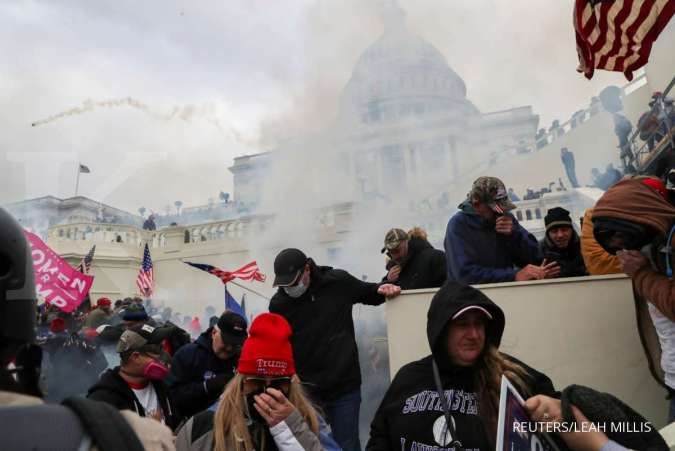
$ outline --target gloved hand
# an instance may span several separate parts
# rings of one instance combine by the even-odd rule
[[[205,385],[208,396],[219,396],[223,391],[225,386],[229,381],[231,379],[231,375],[227,374],[220,374],[205,381]]]

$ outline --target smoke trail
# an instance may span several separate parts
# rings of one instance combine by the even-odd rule
[[[186,122],[190,122],[194,120],[203,120],[217,128],[223,137],[232,139],[239,142],[245,142],[246,140],[239,131],[232,129],[228,129],[222,125],[219,119],[216,115],[214,104],[206,104],[198,106],[190,105],[174,106],[168,114],[159,112],[153,109],[146,104],[136,99],[129,97],[125,98],[97,101],[90,99],[84,100],[81,106],[78,106],[31,123],[32,127],[44,125],[64,118],[84,114],[102,108],[108,108],[129,107],[142,111],[157,121],[168,122],[174,120],[181,120]]]

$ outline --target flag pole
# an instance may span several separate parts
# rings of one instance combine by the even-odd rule
[[[76,185],[75,190],[75,198],[78,194],[79,185],[80,171],[80,164],[78,160],[77,167]]]
[[[264,299],[269,301],[271,299],[270,298],[254,290],[244,286],[240,284],[233,281],[229,281],[228,283],[231,283],[243,289],[251,292]]]

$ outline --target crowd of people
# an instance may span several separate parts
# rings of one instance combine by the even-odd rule
[[[0,404],[39,404],[38,397],[61,404],[50,416],[66,410],[82,420],[75,437],[134,449],[223,450],[360,450],[359,420],[362,374],[352,309],[355,304],[379,305],[409,289],[437,288],[427,315],[427,332],[431,354],[398,370],[372,419],[366,450],[487,449],[495,447],[501,378],[505,375],[525,398],[523,407],[538,424],[566,421],[601,421],[619,415],[646,421],[614,397],[573,385],[560,392],[546,375],[498,349],[507,319],[501,308],[472,285],[624,272],[633,279],[637,300],[643,307],[642,325],[651,324],[659,339],[651,357],[671,395],[670,421],[675,420],[675,294],[672,283],[672,243],[675,220],[672,194],[662,180],[652,177],[629,178],[613,185],[585,216],[580,235],[569,211],[559,206],[549,209],[544,219],[545,235],[539,242],[510,213],[515,207],[503,182],[496,177],[479,177],[448,223],[443,250],[433,248],[422,228],[393,228],[385,234],[381,251],[387,257],[381,282],[369,283],[339,269],[321,265],[298,248],[286,248],[275,257],[273,286],[278,288],[269,303],[269,312],[258,315],[251,323],[234,312],[207,309],[203,318],[183,316],[141,299],[98,299],[93,308],[66,314],[51,306],[34,307],[34,293],[24,294],[23,309],[8,301],[11,286],[0,277],[1,334]],[[626,436],[609,432],[561,432],[551,436],[560,449],[668,449],[656,430]],[[122,431],[115,436],[86,420],[91,415],[102,415]],[[34,330],[46,358],[42,364],[35,346]],[[39,367],[44,367],[46,385],[39,385]],[[3,217],[2,230],[11,230],[11,218]],[[10,250],[21,238],[8,244],[0,238],[0,245]],[[0,419],[13,411],[0,408]],[[23,273],[28,288],[33,277]]]

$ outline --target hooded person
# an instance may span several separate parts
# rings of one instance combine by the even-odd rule
[[[539,253],[537,240],[522,227],[509,211],[516,207],[509,199],[506,188],[501,180],[495,177],[480,177],[474,181],[466,200],[458,206],[460,210],[448,222],[444,243],[448,274],[447,280],[467,284],[475,284],[533,280],[551,277],[549,272],[554,270],[555,264],[551,263],[548,267],[535,266]]]
[[[631,277],[636,295],[636,306],[638,326],[647,355],[652,373],[658,381],[666,386],[670,394],[670,404],[669,421],[675,421],[675,286],[672,269],[675,264],[672,249],[675,232],[675,208],[653,187],[638,179],[620,181],[607,191],[598,201],[593,212],[594,237],[607,252],[618,256],[623,271]],[[653,339],[658,336],[658,343]]]
[[[202,412],[189,420],[179,432],[176,443],[178,451],[224,451],[228,450],[259,451],[277,450],[281,451],[335,449],[335,445],[328,434],[325,424],[305,393],[297,376],[290,339],[292,333],[290,325],[282,316],[271,313],[264,313],[257,316],[251,325],[250,334],[243,345],[236,376],[228,383],[216,409]]]
[[[187,417],[191,416],[212,406],[218,399],[227,383],[234,376],[242,345],[247,336],[247,325],[245,319],[234,312],[226,311],[218,319],[216,324],[205,331],[192,343],[182,346],[173,357],[169,376],[167,382],[180,411]]]
[[[402,367],[395,376],[382,401],[372,422],[367,451],[455,448],[486,450],[495,448],[501,376],[506,376],[525,398],[538,394],[556,395],[550,379],[516,359],[498,350],[505,325],[504,314],[500,307],[475,288],[448,281],[433,297],[427,316],[427,336],[432,354]],[[445,406],[439,393],[441,389],[448,401]],[[442,389],[435,382],[435,366]],[[448,417],[451,424],[448,428]]]
[[[541,258],[549,262],[557,262],[560,268],[560,272],[558,277],[578,277],[587,275],[587,273],[581,251],[580,240],[577,233],[574,229],[572,220],[569,211],[561,207],[550,208],[545,217],[545,223],[546,231],[545,236],[539,243]]]
[[[168,374],[167,358],[163,351],[161,343],[165,338],[166,329],[161,329],[145,324],[127,329],[120,338],[116,349],[120,356],[120,366],[108,370],[101,375],[100,380],[89,389],[87,398],[108,403],[120,410],[132,410],[140,416],[153,418],[173,429],[177,428],[181,418],[172,400],[167,386],[164,380]]]
[[[405,290],[441,287],[446,280],[447,272],[444,252],[436,249],[428,242],[426,234],[423,229],[417,227],[407,232],[397,228],[392,229],[385,234],[384,245],[380,253],[386,253],[389,258],[387,265],[388,274],[381,281],[385,283],[393,283]]]

